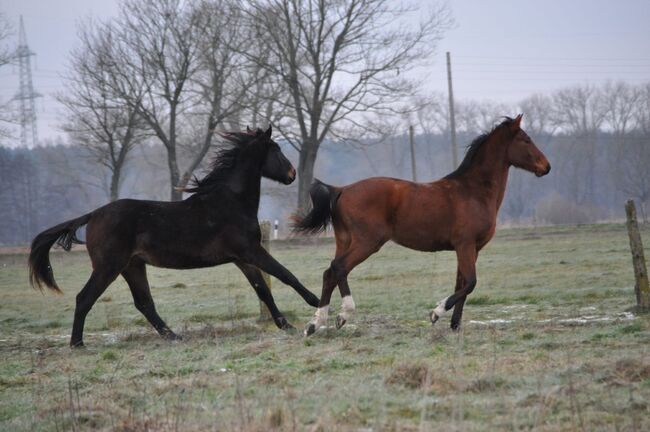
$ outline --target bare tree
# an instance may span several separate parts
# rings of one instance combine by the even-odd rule
[[[255,0],[247,9],[250,25],[270,56],[252,59],[270,73],[281,78],[289,98],[276,101],[285,104],[291,114],[291,121],[275,124],[284,136],[299,153],[299,177],[298,206],[305,209],[308,204],[308,190],[313,178],[314,168],[319,149],[326,137],[337,139],[353,130],[369,130],[364,116],[370,113],[385,113],[394,111],[397,102],[412,94],[414,84],[403,76],[407,72],[427,59],[450,22],[448,10],[442,6],[435,7],[430,15],[420,24],[401,25],[408,11],[387,0]]]
[[[170,181],[170,195],[172,200],[182,199],[182,192],[177,189],[181,177],[178,158],[178,139],[181,127],[180,116],[190,109],[195,100],[186,90],[197,69],[200,39],[205,29],[203,25],[205,21],[194,7],[196,2],[176,0],[126,0],[122,5],[120,17],[114,24],[117,38],[113,51],[109,84],[114,92],[131,105],[166,149]],[[133,99],[129,97],[138,88],[144,88],[143,98]]]
[[[190,160],[179,181],[178,187],[186,186],[192,174],[200,165],[212,144],[216,127],[229,119],[233,120],[242,112],[251,101],[254,95],[250,95],[251,88],[259,85],[265,77],[259,75],[260,68],[250,64],[245,56],[240,53],[251,45],[242,25],[242,10],[234,5],[233,1],[223,0],[213,0],[200,3],[196,6],[198,14],[204,18],[200,26],[204,29],[198,42],[199,48],[196,59],[197,68],[190,80],[191,85],[186,91],[193,96],[193,108],[187,115],[198,117],[199,124],[203,121],[203,126],[192,127],[193,139],[189,139],[189,145],[181,146],[189,150]],[[234,121],[233,129],[241,128],[239,121]],[[252,124],[256,128],[256,120]]]
[[[602,102],[602,94],[599,88],[589,85],[582,85],[568,88],[556,92],[553,97],[553,122],[564,134],[567,141],[562,161],[573,165],[566,167],[565,172],[570,175],[570,179],[567,183],[572,198],[579,202],[593,202],[595,198],[595,178],[597,157],[596,150],[596,139],[605,118],[605,113]]]
[[[71,53],[70,71],[65,81],[65,91],[58,95],[58,100],[67,108],[66,121],[63,127],[69,134],[73,142],[88,149],[95,160],[108,170],[110,178],[108,188],[109,199],[113,201],[118,199],[122,175],[129,152],[144,136],[143,125],[136,108],[137,104],[129,104],[128,101],[137,101],[143,97],[143,89],[130,86],[124,86],[130,92],[125,95],[116,94],[108,83],[116,79],[110,66],[113,56],[112,51],[115,41],[111,26],[89,22],[80,29],[82,46]]]
[[[520,113],[524,113],[525,125],[525,129],[530,135],[538,140],[545,136],[549,137],[554,133],[557,128],[557,123],[553,116],[553,109],[552,100],[549,96],[541,94],[535,94],[519,102]]]

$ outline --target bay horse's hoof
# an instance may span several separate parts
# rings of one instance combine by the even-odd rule
[[[346,323],[346,319],[342,316],[339,314],[336,319],[336,328],[339,329]]]
[[[432,311],[431,314],[430,318],[432,325],[436,323],[439,319],[440,318],[438,314],[434,311]]]
[[[316,325],[313,323],[309,323],[307,327],[305,328],[304,332],[304,336],[307,336],[305,337],[312,335],[316,330]]]

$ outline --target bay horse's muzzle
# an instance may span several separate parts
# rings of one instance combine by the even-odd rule
[[[546,175],[550,172],[551,168],[550,162],[546,161],[544,166],[542,168],[535,170],[535,174],[537,177],[541,177]]]

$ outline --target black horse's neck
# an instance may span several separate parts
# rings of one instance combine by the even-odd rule
[[[195,194],[205,201],[218,202],[227,205],[243,206],[242,210],[256,215],[259,207],[262,171],[263,160],[266,155],[261,146],[252,143],[239,151],[227,168],[222,168],[218,176],[218,181],[211,185],[204,191]]]

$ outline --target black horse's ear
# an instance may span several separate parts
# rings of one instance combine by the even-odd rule
[[[265,132],[265,136],[270,139],[272,134],[272,127],[270,124],[268,128]]]
[[[246,127],[247,134],[248,133],[250,134],[252,131],[248,125]]]

